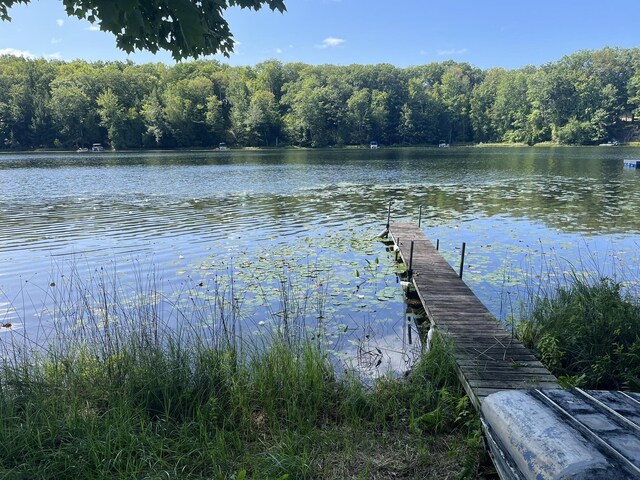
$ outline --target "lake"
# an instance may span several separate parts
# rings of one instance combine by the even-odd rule
[[[184,313],[200,309],[212,298],[213,285],[242,297],[244,331],[258,334],[278,322],[285,302],[307,321],[322,322],[327,342],[348,357],[363,357],[398,370],[409,352],[406,310],[392,257],[375,237],[384,227],[390,201],[393,219],[417,221],[422,206],[422,226],[430,238],[439,240],[442,253],[457,269],[462,241],[467,243],[464,280],[495,315],[504,320],[517,313],[533,282],[546,283],[560,281],[573,272],[594,271],[620,279],[631,292],[636,292],[640,223],[640,172],[622,167],[624,158],[640,158],[640,149],[624,147],[502,148],[460,148],[445,149],[311,150],[64,154],[5,154],[0,157],[0,322],[12,326],[0,328],[0,342],[16,336],[41,337],[56,317],[56,303],[75,285],[117,284],[122,295],[139,295],[141,284],[162,292],[163,303]]]

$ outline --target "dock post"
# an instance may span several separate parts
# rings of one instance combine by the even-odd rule
[[[422,211],[422,205],[420,205],[419,212],[418,226],[420,229],[421,225]]]
[[[465,252],[466,248],[466,244],[464,241],[462,244],[462,248],[460,264],[459,272],[459,276],[462,280],[464,267]]]
[[[398,237],[395,244],[396,246],[396,248],[394,248],[395,252],[395,261],[398,262],[398,253],[400,250],[400,238]]]
[[[412,278],[413,273],[412,268],[412,263],[414,248],[414,241],[411,241],[410,248],[409,266],[408,271],[408,280],[410,281]]]
[[[390,222],[391,208],[392,202],[389,202],[388,211],[388,216],[386,226],[387,231],[389,230],[390,226]]]
[[[439,250],[439,239],[436,239],[436,250]]]

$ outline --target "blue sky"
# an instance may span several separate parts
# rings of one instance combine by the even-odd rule
[[[599,49],[606,46],[640,47],[640,0],[614,0],[607,2],[588,0],[483,0],[434,1],[430,0],[285,0],[289,12],[283,14],[264,9],[257,13],[252,11],[229,10],[226,16],[238,45],[230,58],[214,57],[232,65],[252,65],[273,58],[284,62],[297,61],[313,64],[389,63],[402,67],[452,59],[484,68],[496,67],[515,68],[530,64],[541,65],[582,49]],[[175,63],[165,51],[154,55],[144,52],[127,55],[115,47],[115,39],[87,22],[67,17],[60,0],[33,0],[28,6],[18,5],[9,10],[14,21],[0,23],[0,54],[16,54],[65,60],[84,59],[89,61],[130,59],[137,63],[152,62]]]

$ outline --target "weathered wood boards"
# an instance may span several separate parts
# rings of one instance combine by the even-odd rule
[[[556,378],[508,331],[497,320],[478,299],[428,239],[416,224],[391,222],[389,231],[397,246],[402,259],[413,271],[413,283],[431,324],[436,327],[447,343],[453,346],[460,378],[476,409],[486,396],[497,391],[536,388],[558,388]],[[411,241],[413,244],[413,255],[410,260]]]

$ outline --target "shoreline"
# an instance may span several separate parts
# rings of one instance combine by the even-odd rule
[[[232,147],[226,150],[219,150],[218,148],[196,147],[167,148],[133,149],[106,150],[99,152],[76,152],[75,150],[57,149],[14,149],[0,150],[0,156],[16,154],[74,154],[83,156],[98,156],[107,154],[134,153],[186,153],[191,152],[200,153],[204,152],[226,154],[234,152],[247,152],[286,151],[359,150],[369,150],[368,145],[348,145],[344,146],[309,147],[295,146],[261,147]],[[386,146],[382,145],[376,150],[419,149],[445,151],[452,149],[471,148],[585,148],[602,147],[602,145],[571,145],[549,142],[543,142],[531,145],[523,143],[503,143],[497,142],[485,143],[481,142],[472,144],[466,143],[454,144],[446,148],[441,148],[436,145],[429,144],[417,145],[392,145]],[[617,145],[612,148],[640,148],[640,142],[631,142]]]

